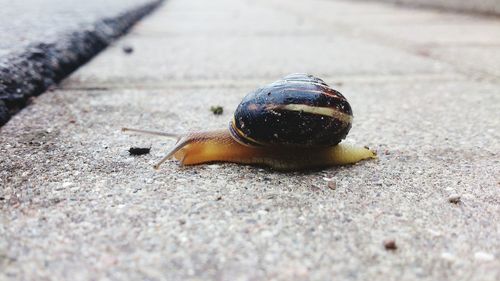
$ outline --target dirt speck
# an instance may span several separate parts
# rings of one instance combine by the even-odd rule
[[[133,53],[134,50],[132,46],[126,45],[127,46],[123,46],[122,49],[125,54],[129,54]]]
[[[396,250],[398,248],[394,239],[388,239],[383,242],[384,248],[387,250]]]
[[[451,194],[448,198],[448,200],[450,203],[457,204],[461,202],[461,196],[457,194]]]
[[[211,106],[210,109],[214,115],[219,115],[223,114],[223,107],[221,106],[216,105],[218,106]]]
[[[329,189],[334,190],[338,187],[337,186],[336,181],[332,180],[330,181],[328,181],[327,185]]]

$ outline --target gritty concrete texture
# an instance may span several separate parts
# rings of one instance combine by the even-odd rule
[[[297,1],[171,0],[135,27],[129,35],[64,81],[60,88],[38,97],[0,130],[0,280],[333,280],[498,280],[500,276],[500,194],[499,131],[500,83],[492,62],[461,55],[473,48],[499,50],[498,45],[475,41],[485,32],[500,27],[497,20],[394,7],[373,2]],[[160,137],[121,134],[120,127],[127,126],[178,132],[226,127],[237,104],[246,93],[291,72],[313,72],[343,93],[352,105],[355,119],[347,141],[378,150],[379,159],[354,165],[304,172],[280,173],[257,167],[221,163],[181,168],[176,161],[167,161],[158,172],[151,168],[174,142]],[[442,26],[444,16],[450,29],[468,26],[473,33],[464,33],[458,42],[444,41],[434,44],[428,34],[406,35],[417,25]],[[152,147],[150,155],[130,156],[129,147]],[[214,105],[224,106],[224,114],[216,116],[209,109]],[[429,29],[437,42],[446,29]],[[447,47],[455,49],[455,58],[442,55]],[[122,45],[133,46],[133,54],[124,54]],[[397,249],[385,249],[389,240],[394,240]],[[389,23],[397,27],[398,33],[385,30]],[[459,202],[449,202],[452,196],[460,196]]]
[[[161,1],[111,1],[105,4],[100,1],[86,1],[80,5],[70,1],[49,0],[51,1],[23,1],[3,5],[0,14],[0,32],[4,35],[0,44],[0,111],[0,126],[7,122],[10,116],[28,103],[30,97],[40,94],[52,85],[58,82],[84,63],[109,44],[113,40],[124,33],[137,21],[156,7]]]

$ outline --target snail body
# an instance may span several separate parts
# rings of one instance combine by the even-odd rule
[[[351,146],[352,145],[341,144],[333,146],[324,146],[305,148],[293,147],[295,148],[276,146],[264,146],[260,147],[243,145],[235,140],[227,129],[218,131],[202,132],[192,133],[186,137],[186,144],[172,155],[183,165],[191,165],[214,162],[229,162],[247,164],[268,166],[278,170],[299,170],[316,167],[353,164],[361,160],[374,157],[374,153],[368,149]],[[158,164],[154,167],[158,168]]]
[[[348,133],[352,125],[352,109],[343,95],[329,87],[323,80],[307,74],[293,74],[248,94],[238,106],[228,129],[203,132],[194,132],[183,135],[124,128],[123,130],[159,135],[177,138],[177,143],[154,168],[158,168],[163,162],[173,157],[183,165],[191,165],[214,162],[228,162],[267,166],[279,170],[296,170],[327,166],[353,164],[362,160],[376,157],[375,153],[369,149],[339,143]]]

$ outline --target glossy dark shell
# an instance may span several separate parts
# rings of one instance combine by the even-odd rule
[[[291,74],[282,79],[250,93],[245,97],[237,108],[230,126],[231,133],[238,142],[248,145],[279,145],[302,146],[330,146],[335,145],[345,138],[351,127],[352,121],[352,111],[351,107],[343,95],[331,88],[322,80],[311,75],[303,74]]]

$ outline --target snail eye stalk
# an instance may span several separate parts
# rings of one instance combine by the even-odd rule
[[[171,138],[180,139],[181,136],[178,134],[171,133],[158,131],[148,130],[137,129],[131,128],[121,128],[122,132],[131,132],[145,134],[160,136],[162,136]]]
[[[193,139],[186,137],[182,137],[176,144],[173,148],[170,149],[167,153],[158,163],[153,166],[155,168],[154,169],[158,170],[161,164],[162,164],[169,159],[174,156],[174,154],[193,141]]]

